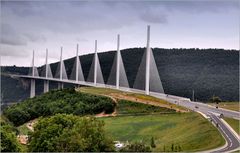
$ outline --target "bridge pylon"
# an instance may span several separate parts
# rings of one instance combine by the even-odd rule
[[[89,82],[93,82],[95,87],[96,85],[97,87],[98,82],[100,84],[104,84],[104,81],[101,68],[98,56],[97,49],[97,40],[95,40],[95,51],[92,63],[90,69],[87,80]]]
[[[120,89],[118,88],[123,87],[129,88],[129,85],[125,70],[124,64],[123,63],[121,54],[120,49],[120,36],[118,33],[117,40],[117,51],[115,55],[113,63],[110,74],[108,78],[107,84],[111,85],[115,85],[117,90],[118,89]]]
[[[164,91],[160,77],[155,60],[152,49],[150,47],[150,26],[148,26],[147,29],[147,44],[146,49],[143,55],[142,60],[139,67],[136,78],[134,83],[133,88],[143,90],[145,90],[145,94],[148,96],[151,90],[153,92],[164,93]]]
[[[50,65],[48,65],[48,49],[46,49],[46,55],[45,70],[45,78],[47,79],[49,74],[49,72],[51,76],[52,75],[51,72]],[[48,92],[49,90],[49,81],[48,80],[44,80],[44,93]],[[49,71],[50,68],[50,72]]]
[[[79,46],[77,43],[76,57],[73,67],[70,78],[71,80],[75,80],[77,82],[86,80],[84,78],[84,77],[82,69],[81,62],[79,58],[78,52],[79,50]]]
[[[65,67],[62,56],[63,51],[63,47],[61,47],[60,57],[60,61],[57,68],[55,76],[55,78],[59,78],[60,81],[64,80],[63,79],[67,80],[67,78],[68,80],[67,75]],[[58,84],[58,89],[62,89],[63,88],[63,84],[64,83],[60,82]]]

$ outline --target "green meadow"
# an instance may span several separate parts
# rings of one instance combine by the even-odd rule
[[[105,128],[110,135],[117,141],[143,141],[150,145],[150,141],[153,136],[157,148],[153,148],[153,151],[171,151],[172,146],[180,146],[181,151],[201,151],[211,149],[222,146],[225,142],[224,139],[216,128],[207,120],[198,114],[196,113],[178,113],[174,114],[151,115],[135,116],[131,116],[113,117],[101,118],[105,123]]]

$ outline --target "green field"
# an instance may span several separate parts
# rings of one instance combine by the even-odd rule
[[[240,135],[240,126],[239,128],[240,124],[240,121],[235,119],[231,118],[224,117],[224,120],[235,130],[238,135]]]
[[[113,136],[114,140],[125,141],[143,141],[150,145],[150,138],[154,137],[157,147],[152,151],[165,151],[171,151],[172,144],[180,146],[182,151],[199,151],[211,149],[224,145],[225,141],[221,135],[215,127],[208,121],[198,114],[194,113],[179,113],[175,114],[155,115],[134,116],[112,117],[104,118],[100,118],[105,121],[105,128],[109,134]]]
[[[232,110],[235,111],[240,111],[240,107],[239,102],[222,102],[217,105],[221,108]],[[210,105],[215,106],[216,106],[216,104],[210,103]]]

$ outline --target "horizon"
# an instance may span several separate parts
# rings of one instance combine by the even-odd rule
[[[195,49],[199,49],[200,51],[203,50],[208,50],[208,49],[212,50],[216,50],[231,51],[235,51],[240,52],[240,50],[235,49],[231,49],[217,48],[168,48],[150,47],[153,49],[157,49],[170,50],[175,49],[179,50],[184,49],[188,50]],[[15,67],[13,66],[20,67],[25,67],[23,68],[27,67],[27,68],[31,67],[31,59],[29,62],[30,64],[26,66],[22,65],[5,65],[1,64],[1,62],[0,63],[0,66],[3,67]],[[142,48],[143,49],[147,47],[130,47],[132,48],[128,48],[120,49],[120,51],[124,51],[126,50],[138,48]],[[116,50],[108,50],[106,51],[98,52],[98,54],[110,52],[116,52]],[[84,56],[86,56],[94,54],[94,52],[90,53],[82,54],[79,54],[79,57]],[[63,56],[63,61],[68,60],[69,60],[76,57],[76,55],[71,57],[65,58]],[[43,64],[37,65],[36,64],[34,65],[38,68],[41,67],[45,65],[45,63],[41,63]],[[49,65],[57,63],[59,63],[59,58],[58,61],[53,61],[55,62],[48,63]],[[0,55],[0,62],[1,61],[1,57]],[[36,50],[35,53],[36,55]],[[36,59],[36,56],[35,57]]]

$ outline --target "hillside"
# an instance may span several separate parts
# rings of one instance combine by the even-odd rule
[[[17,144],[16,139],[21,143],[20,152],[29,152],[33,151],[50,152],[56,150],[66,152],[70,151],[75,152],[80,149],[85,148],[81,143],[90,147],[99,142],[105,142],[101,138],[109,138],[106,144],[113,144],[114,140],[126,144],[133,144],[141,141],[147,146],[151,146],[151,139],[154,139],[155,147],[151,147],[152,151],[162,152],[197,151],[202,151],[219,147],[224,144],[224,139],[216,128],[207,120],[199,114],[195,112],[180,112],[176,111],[177,106],[171,104],[171,108],[163,107],[166,101],[148,96],[137,94],[121,92],[114,90],[109,90],[98,88],[91,88],[84,87],[83,90],[66,89],[60,90],[53,90],[40,96],[25,100],[20,103],[11,106],[4,110],[2,115],[12,126],[12,132],[13,138],[10,142]],[[141,103],[141,99],[154,101],[160,105],[151,105],[154,103]],[[95,140],[96,142],[90,144],[87,140]],[[100,130],[97,134],[92,135],[96,130]],[[133,101],[129,100],[130,97],[135,97]],[[3,134],[7,134],[9,131],[2,131]],[[99,91],[94,95],[92,91]],[[107,95],[98,95],[103,92]],[[75,129],[80,131],[70,132]],[[107,146],[102,146],[102,151]],[[80,141],[85,139],[84,144]],[[93,151],[87,149],[83,151]],[[116,95],[125,97],[116,97]],[[7,145],[1,143],[2,146]]]
[[[193,89],[195,92],[195,98],[202,101],[207,101],[212,95],[218,96],[225,101],[239,101],[239,51],[234,50],[212,49],[168,49],[154,48],[153,51],[165,93],[191,98]],[[8,77],[7,75],[2,78],[3,101],[8,102],[19,101],[19,99],[25,99],[29,93],[29,87],[23,85],[23,81],[16,80]],[[125,49],[121,51],[130,87],[132,87],[141,61],[144,50],[144,48],[132,48],[128,49]],[[104,79],[106,81],[109,75],[115,54],[114,50],[109,52],[99,53],[99,57]],[[86,79],[92,62],[93,54],[80,56],[85,79]],[[1,70],[5,73],[13,73],[26,74],[27,72],[26,68],[10,67],[6,67]],[[70,77],[72,67],[74,62],[73,58],[64,61],[65,63],[67,73]],[[57,67],[57,63],[52,63],[51,67],[54,75]],[[37,86],[37,91],[39,95],[42,90],[42,84]],[[56,84],[51,84],[51,88],[56,87]],[[40,74],[42,70],[40,66],[39,70]]]

